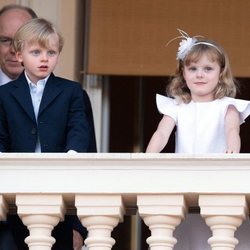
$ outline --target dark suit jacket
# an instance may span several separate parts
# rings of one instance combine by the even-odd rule
[[[34,112],[28,84],[23,72],[18,79],[0,87],[0,152],[34,152],[37,139],[37,134],[39,134],[42,152],[66,152],[71,149],[80,152],[84,152],[95,151],[91,147],[91,133],[93,137],[93,125],[87,118],[92,115],[91,105],[89,108],[90,103],[86,92],[82,90],[80,84],[72,81],[51,75],[46,84],[39,110],[37,121],[36,120]]]
[[[86,109],[87,118],[90,126],[90,143],[88,147],[87,152],[97,152],[96,138],[95,133],[94,121],[93,117],[92,106],[88,95],[86,91],[84,89],[83,92],[83,97]]]

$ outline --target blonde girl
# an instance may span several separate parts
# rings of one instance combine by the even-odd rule
[[[146,152],[161,152],[166,145],[170,135],[176,125],[176,138],[175,153],[240,153],[240,125],[250,113],[250,101],[235,99],[237,89],[232,74],[228,58],[222,47],[213,41],[205,39],[199,39],[196,37],[189,37],[187,33],[180,31],[182,40],[177,53],[177,68],[176,73],[169,85],[167,92],[169,97],[158,95],[156,97],[158,111],[163,114],[162,118],[148,145]]]

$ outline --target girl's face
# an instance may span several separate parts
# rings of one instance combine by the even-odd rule
[[[219,80],[221,68],[218,62],[211,59],[205,52],[199,59],[199,60],[195,62],[191,62],[189,66],[185,65],[183,71],[183,76],[189,89],[191,93],[192,100],[196,102],[208,102],[214,100],[214,92]]]
[[[16,53],[16,56],[19,62],[21,62],[24,64],[25,70],[30,80],[35,84],[40,80],[46,78],[55,68],[58,60],[59,54],[59,42],[57,34],[51,34],[48,38],[48,43],[46,47],[41,46],[38,42],[30,44],[25,41],[24,47],[22,51]]]

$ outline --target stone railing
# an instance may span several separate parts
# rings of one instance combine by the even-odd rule
[[[31,233],[25,240],[31,250],[49,250],[54,242],[51,232],[55,225],[63,218],[68,208],[74,207],[82,223],[88,230],[88,237],[85,242],[90,250],[110,250],[116,241],[111,236],[112,231],[122,220],[127,211],[137,213],[142,218],[151,231],[151,236],[146,240],[151,250],[171,250],[179,239],[173,236],[175,229],[186,217],[189,207],[196,207],[200,209],[200,214],[211,231],[208,243],[213,250],[233,250],[238,243],[235,233],[242,223],[248,219],[248,204],[250,192],[250,155],[246,154],[196,155],[126,153],[121,154],[2,154],[0,156],[0,220],[5,220],[9,207],[16,206],[18,214]]]

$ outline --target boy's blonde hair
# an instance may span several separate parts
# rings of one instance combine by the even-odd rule
[[[217,99],[221,98],[225,96],[231,97],[235,97],[237,88],[236,83],[233,77],[228,58],[222,47],[213,41],[205,39],[199,39],[192,47],[191,49],[183,59],[183,60],[179,59],[178,62],[175,76],[172,79],[170,83],[167,88],[168,95],[176,98],[188,104],[191,100],[191,95],[190,91],[187,86],[186,82],[183,75],[184,66],[189,66],[192,62],[196,62],[200,59],[203,54],[205,54],[209,57],[211,61],[215,61],[219,64],[221,69],[219,81],[214,93],[214,98]]]
[[[17,52],[21,52],[25,44],[26,43],[30,44],[35,43],[37,43],[43,47],[48,47],[48,43],[49,37],[50,35],[54,34],[58,36],[58,46],[59,52],[61,52],[63,47],[64,43],[62,35],[58,32],[53,24],[47,20],[42,18],[36,18],[30,20],[20,27],[17,31],[14,37],[13,42],[13,46],[15,51]]]

